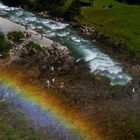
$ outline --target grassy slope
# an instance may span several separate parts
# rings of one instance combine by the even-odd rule
[[[94,6],[82,7],[82,14],[84,17],[84,22],[91,25],[95,25],[100,29],[103,34],[110,37],[111,41],[116,42],[114,43],[122,42],[126,44],[132,51],[134,51],[137,56],[140,56],[140,6],[134,5],[130,5],[122,3],[120,3],[114,0],[94,0]],[[113,6],[112,8],[108,8],[108,4],[109,5],[112,4]],[[84,1],[89,1],[87,0],[81,0]],[[104,9],[103,6],[106,6]]]

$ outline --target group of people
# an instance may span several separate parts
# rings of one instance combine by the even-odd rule
[[[56,82],[56,79],[53,78],[51,81],[49,80],[46,81],[47,87],[48,89],[54,86]],[[60,82],[59,84],[59,88],[62,89],[64,88],[64,82]]]
[[[51,80],[47,80],[47,82],[46,80],[47,88],[50,88],[57,84],[60,84],[58,85],[60,89],[63,89],[64,87],[64,82],[61,81],[59,82],[55,80],[57,79],[53,78]],[[55,73],[54,72],[54,66],[51,66],[50,68],[50,72],[53,77]]]
[[[25,27],[26,31],[25,32],[25,36],[26,38],[30,38],[31,37],[33,33],[29,31],[28,32],[28,27]],[[44,35],[42,34],[41,33],[41,38],[39,39],[43,40]]]
[[[57,82],[55,78],[50,79],[52,80],[48,80],[46,81],[47,87],[48,88],[50,88],[54,86],[54,85],[59,83],[59,87],[60,89],[64,88],[64,82]],[[26,29],[25,33],[25,37],[28,39],[29,37],[30,39],[33,33],[29,31],[28,30],[27,26],[25,29]],[[55,72],[54,74],[54,66],[50,66],[49,71],[52,76],[54,76]],[[42,35],[44,34],[41,34],[41,38],[40,39],[42,40],[44,36]],[[47,67],[43,67],[44,69]]]
[[[28,27],[25,27],[26,31],[25,32],[25,36],[26,38],[30,38],[32,36],[32,32],[28,31]]]
[[[30,38],[32,36],[32,32],[26,32],[26,38]]]

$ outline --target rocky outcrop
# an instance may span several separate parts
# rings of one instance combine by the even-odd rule
[[[58,43],[54,42],[52,45],[48,46],[43,46],[40,52],[30,52],[28,49],[28,45],[22,49],[22,51],[20,57],[25,59],[26,60],[30,60],[31,63],[37,65],[39,64],[39,66],[43,71],[51,66],[53,66],[57,72],[62,73],[68,73],[75,65],[75,60],[72,56],[70,52],[66,47],[61,45]]]
[[[49,11],[41,11],[36,14],[42,17],[51,19],[56,21],[63,22],[65,20],[61,17],[57,17],[50,15]]]

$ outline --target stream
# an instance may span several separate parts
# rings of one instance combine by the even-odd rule
[[[21,8],[14,7],[10,7],[6,6],[1,3],[0,4],[0,15],[4,15],[5,16],[10,20],[17,23],[21,24],[29,28],[42,30],[44,35],[45,36],[60,43],[60,44],[64,45],[69,48],[73,55],[76,59],[83,59],[86,63],[87,65],[90,69],[91,73],[97,74],[103,76],[104,76],[110,79],[112,85],[125,85],[128,81],[132,79],[132,78],[123,71],[123,67],[122,65],[111,58],[106,54],[101,51],[98,47],[92,43],[86,38],[81,35],[73,28],[68,24],[58,22],[40,17],[30,12],[26,11]]]

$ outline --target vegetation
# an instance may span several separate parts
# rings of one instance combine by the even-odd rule
[[[116,1],[123,2],[130,4],[140,4],[140,1],[138,0],[118,0]]]
[[[94,2],[93,6],[89,6],[83,7],[82,6],[81,13],[83,17],[82,23],[85,23],[89,25],[95,25],[98,29],[100,33],[101,34],[110,39],[111,42],[116,45],[123,44],[128,47],[130,51],[136,55],[138,57],[140,57],[140,40],[139,42],[140,36],[140,20],[139,16],[140,10],[140,6],[136,5],[130,5],[125,3],[121,3],[117,1],[113,0],[94,0]],[[81,0],[86,2],[88,1],[86,0]],[[78,21],[81,22],[81,19]]]
[[[1,33],[0,34],[0,54],[3,56],[7,56],[9,53],[9,49],[10,51],[11,46],[10,42],[6,40],[5,36]]]
[[[14,31],[9,33],[8,32],[7,38],[8,36],[8,39],[13,41],[15,43],[22,43],[24,38],[24,34],[20,31]]]
[[[50,13],[56,16],[58,16],[73,17],[71,16],[76,14],[72,14],[74,13],[72,12],[77,13],[77,9],[73,8],[73,6],[76,7],[78,8],[79,6],[77,7],[77,2],[78,4],[79,0],[19,0],[21,1],[17,0],[3,0],[3,3],[15,6],[21,5],[21,6],[26,8],[28,7],[30,9],[39,11],[42,10],[49,10]],[[72,15],[67,15],[70,14]],[[70,9],[70,13],[69,11]]]
[[[41,50],[41,46],[37,44],[32,41],[30,41],[28,45],[29,47],[29,51],[34,53],[42,51]]]

